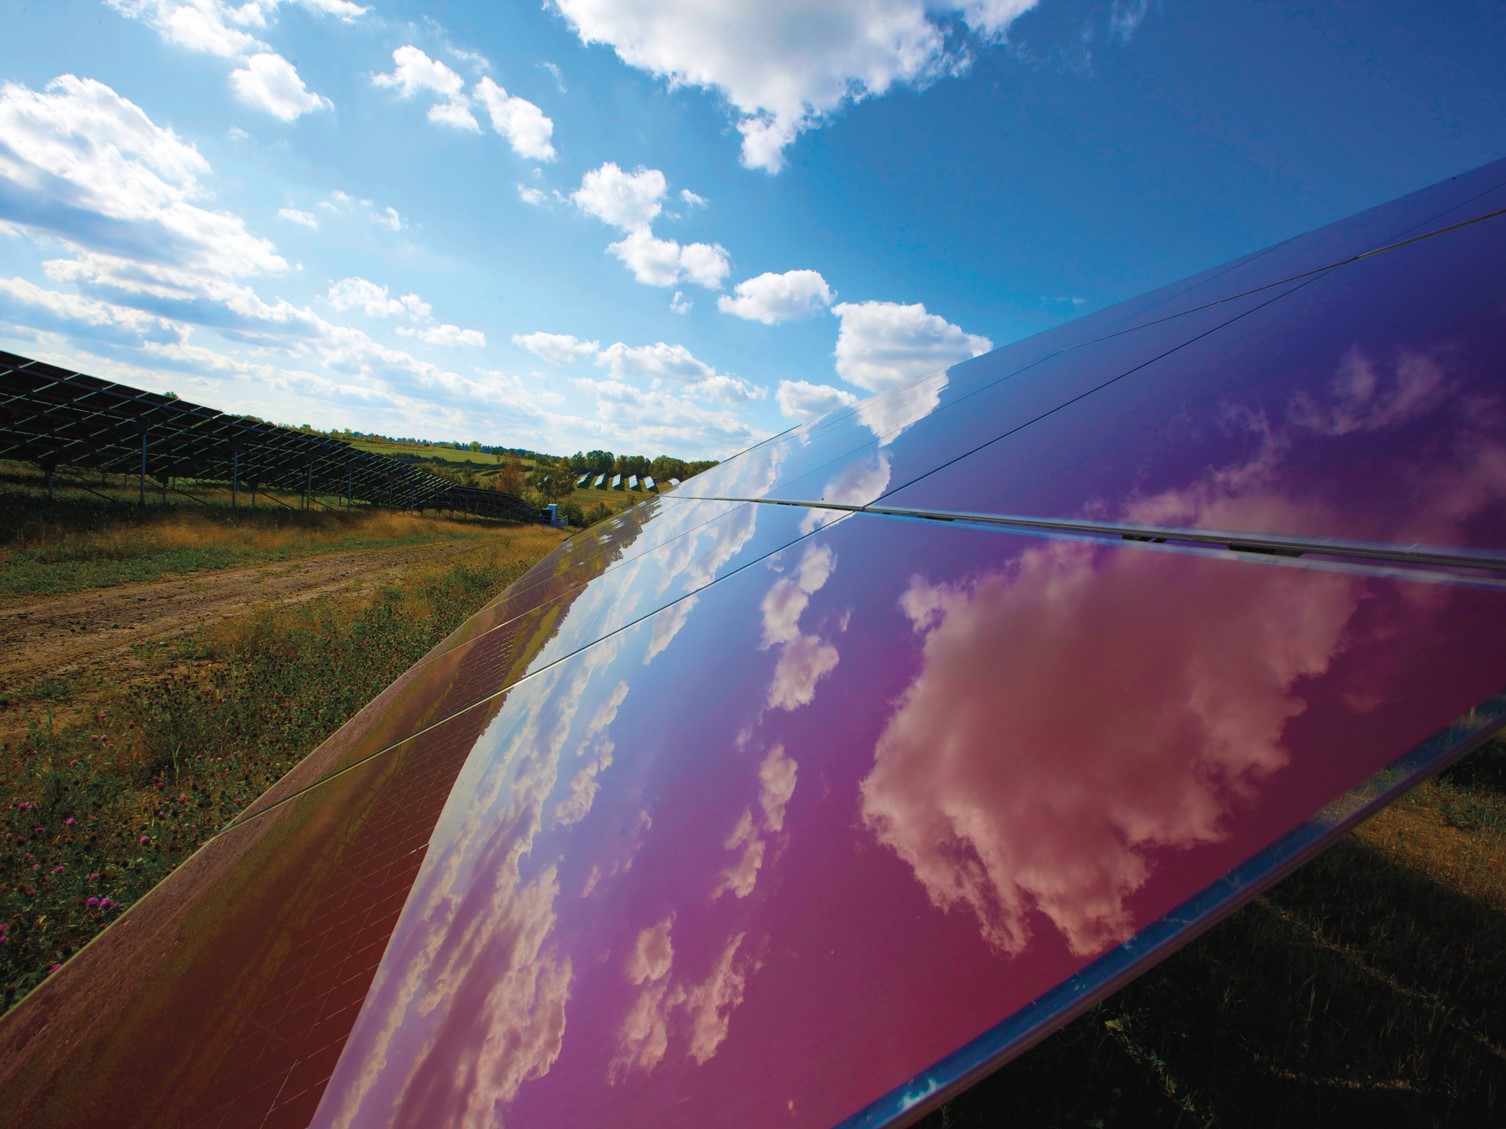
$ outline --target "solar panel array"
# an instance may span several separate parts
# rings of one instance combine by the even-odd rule
[[[1499,313],[1506,304],[1506,163],[1499,163],[797,427],[569,541],[452,635],[0,1022],[0,1106],[28,1125],[383,1126],[903,1126],[1148,967],[1506,722],[1506,420]]]
[[[406,509],[444,509],[521,522],[538,522],[538,511],[513,494],[465,486],[394,459],[357,449],[337,439],[298,431],[75,372],[0,351],[0,459],[28,461],[48,471],[68,467],[139,476],[144,494],[148,480],[164,484],[175,477],[230,483],[234,490],[268,488],[309,496],[323,495]]]

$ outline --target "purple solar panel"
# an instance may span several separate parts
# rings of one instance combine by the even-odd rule
[[[0,1021],[0,1109],[26,1126],[894,1125],[906,1123],[1146,968],[1399,793],[1485,738],[1506,719],[1506,350],[1496,326],[1506,305],[1506,217],[1487,219],[1499,164],[1032,342],[1011,347],[769,441],[565,545],[404,676],[284,781]],[[1265,284],[1393,242],[1408,230],[1432,236],[1276,286]]]

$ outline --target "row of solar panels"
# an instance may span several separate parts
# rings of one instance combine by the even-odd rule
[[[172,476],[226,482],[234,489],[260,487],[412,509],[441,508],[524,522],[539,521],[538,511],[513,494],[462,486],[435,474],[377,454],[361,451],[337,439],[293,430],[67,370],[0,351],[0,459],[32,462],[50,473],[59,465],[133,475],[165,484]]]
[[[652,476],[629,475],[625,477],[619,474],[606,475],[585,473],[579,476],[575,483],[576,488],[585,488],[639,491],[654,493],[659,491],[659,485]],[[666,484],[672,488],[680,484],[679,478],[669,478]]]

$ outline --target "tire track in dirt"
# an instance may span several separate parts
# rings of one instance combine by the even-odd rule
[[[81,683],[83,688],[128,683],[147,669],[132,647],[188,636],[202,626],[245,615],[264,603],[286,606],[333,594],[365,596],[419,564],[437,563],[476,548],[479,541],[466,539],[424,545],[330,553],[196,573],[173,578],[47,597],[21,597],[0,601],[0,691],[17,695],[42,677],[63,676]]]

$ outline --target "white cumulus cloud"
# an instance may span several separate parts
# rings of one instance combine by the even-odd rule
[[[782,413],[788,417],[804,422],[816,419],[842,407],[849,407],[858,403],[858,397],[844,390],[832,386],[813,384],[808,382],[781,380],[774,397]]]
[[[371,77],[375,85],[396,90],[402,99],[411,99],[421,94],[428,94],[440,100],[428,112],[427,117],[431,122],[478,133],[479,125],[471,111],[464,93],[464,79],[450,67],[412,45],[405,45],[393,50],[394,71],[387,73],[378,73]]]
[[[423,51],[413,45],[404,45],[394,50],[392,54],[395,65],[393,72],[373,75],[372,81],[378,86],[396,89],[402,98],[412,98],[423,91],[443,99],[454,99],[463,92],[464,80],[459,74],[442,62],[431,58]]]
[[[876,392],[895,388],[992,349],[992,342],[986,337],[970,334],[941,317],[927,312],[924,305],[871,301],[860,303],[843,303],[832,307],[841,323],[835,352],[838,376],[852,385]]]
[[[528,350],[548,363],[562,366],[594,356],[599,352],[599,342],[582,340],[571,335],[542,332],[528,334],[514,334],[511,339],[516,344]]]
[[[581,210],[625,231],[631,231],[646,228],[662,209],[662,202],[667,190],[667,180],[660,170],[640,167],[631,173],[625,172],[612,161],[584,174],[580,187],[569,197]]]
[[[488,77],[483,77],[475,87],[474,96],[486,110],[495,131],[504,138],[518,155],[539,161],[553,161],[557,155],[551,141],[554,124],[535,104],[523,98],[510,95],[500,86]]]
[[[307,90],[292,64],[247,29],[263,30],[274,21],[278,7],[289,0],[244,0],[240,4],[221,0],[106,0],[107,4],[122,15],[145,22],[165,40],[184,49],[242,63],[229,77],[234,94],[244,103],[273,114],[284,121],[293,121],[303,113],[331,106],[329,100]],[[366,8],[344,0],[290,0],[309,10],[349,23],[366,12]]]
[[[814,270],[791,270],[781,274],[765,273],[737,284],[733,295],[719,297],[718,306],[722,311],[747,320],[756,320],[770,325],[810,316],[830,307],[834,295],[823,276]]]
[[[401,326],[396,329],[397,335],[417,338],[429,344],[445,347],[463,346],[484,347],[486,343],[484,333],[478,330],[464,329],[452,324],[441,324],[432,326],[417,328]]]
[[[801,131],[814,127],[844,104],[883,94],[896,84],[920,86],[967,65],[967,44],[949,43],[948,30],[960,21],[979,40],[1002,37],[1012,20],[1034,5],[1034,0],[831,0],[816,5],[800,0],[555,0],[555,5],[583,42],[609,44],[624,61],[676,85],[699,86],[720,92],[732,106],[743,138],[742,162],[774,174],[784,165],[784,151]]]
[[[230,76],[231,87],[238,99],[246,104],[269,113],[285,122],[291,122],[303,114],[317,110],[333,108],[329,100],[308,90],[292,64],[276,53],[264,52],[251,56],[243,67],[232,72]]]
[[[682,281],[690,281],[708,289],[719,289],[731,269],[730,261],[725,248],[718,244],[694,243],[683,245],[675,241],[657,238],[646,227],[630,232],[621,240],[609,245],[608,250],[631,270],[636,280],[647,285],[670,287]]]
[[[650,379],[668,379],[691,383],[708,379],[718,375],[712,367],[696,358],[683,345],[660,342],[638,347],[630,347],[621,342],[616,342],[600,352],[597,363],[607,367],[613,380]]]
[[[414,293],[396,297],[391,296],[388,287],[357,277],[349,277],[333,283],[325,299],[337,310],[344,311],[359,308],[369,316],[380,318],[407,316],[421,320],[430,316],[431,306]]]

